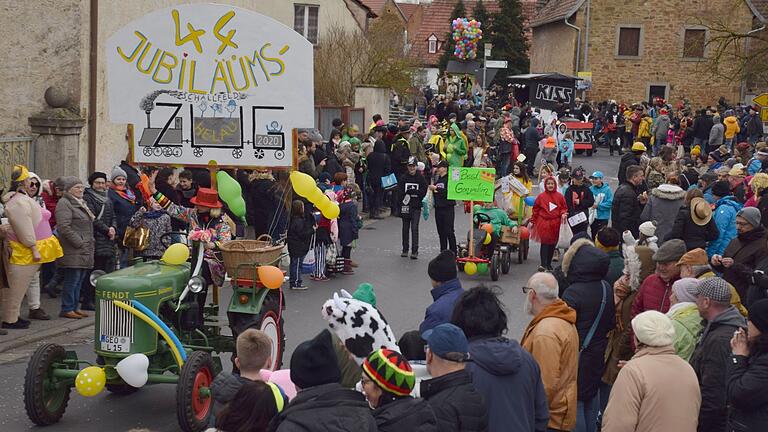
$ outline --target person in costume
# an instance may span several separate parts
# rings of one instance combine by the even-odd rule
[[[41,206],[27,194],[31,177],[28,170],[24,165],[15,165],[12,172],[9,192],[3,196],[4,212],[10,225],[6,231],[6,241],[5,248],[6,270],[9,288],[0,290],[0,312],[3,329],[23,329],[29,327],[29,321],[20,318],[20,305],[33,277],[37,274],[41,264],[52,262],[64,254],[57,238],[53,236],[49,222],[52,213]]]
[[[459,127],[456,123],[451,123],[448,129],[448,134],[443,146],[440,148],[440,152],[444,159],[448,162],[450,167],[462,167],[467,155],[467,142],[462,133]]]
[[[560,226],[567,218],[568,210],[564,196],[557,189],[557,182],[554,177],[550,176],[544,180],[544,190],[537,196],[533,206],[531,222],[531,238],[537,241],[541,244],[540,253],[541,267],[551,270],[551,264],[554,253],[559,237]]]
[[[502,191],[502,195],[509,205],[509,214],[510,218],[518,220],[518,224],[522,224],[531,217],[531,207],[525,205],[524,198],[528,195],[521,195],[514,189],[510,187],[506,192]],[[526,165],[522,162],[517,161],[513,164],[511,176],[519,182],[526,188],[530,194],[532,190],[532,181],[527,173]]]
[[[484,254],[487,258],[491,256],[495,248],[496,243],[501,236],[501,230],[503,226],[512,227],[517,226],[516,222],[511,220],[505,211],[497,207],[494,202],[487,202],[481,206],[476,204],[473,210],[475,215],[483,214],[488,217],[493,228],[491,234],[491,240],[488,244],[484,244],[485,237],[477,238],[476,239],[481,247],[484,247]],[[482,225],[485,218],[480,219],[480,224]]]
[[[202,309],[205,303],[207,292],[207,285],[212,284],[219,286],[223,286],[225,271],[222,263],[215,258],[214,252],[220,249],[221,244],[232,239],[231,226],[225,222],[222,216],[222,209],[223,205],[219,199],[217,191],[209,188],[199,188],[195,197],[190,200],[195,208],[187,208],[173,203],[161,193],[157,191],[154,185],[154,179],[150,179],[149,186],[152,197],[170,216],[183,222],[189,224],[189,238],[200,238],[204,251],[204,263],[201,272],[207,283],[204,291],[198,294],[198,303]]]

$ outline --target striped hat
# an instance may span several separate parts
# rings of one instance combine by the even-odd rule
[[[398,352],[388,349],[380,349],[373,352],[363,363],[362,368],[365,374],[379,386],[383,390],[398,396],[409,396],[415,385],[415,375],[408,361]]]

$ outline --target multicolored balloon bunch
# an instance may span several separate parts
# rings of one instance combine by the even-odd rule
[[[462,60],[470,60],[476,58],[478,45],[482,37],[481,23],[473,19],[469,20],[466,18],[457,18],[452,21],[452,37],[455,43],[454,55]]]

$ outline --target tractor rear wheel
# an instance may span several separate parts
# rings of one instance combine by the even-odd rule
[[[278,291],[270,291],[262,304],[259,314],[253,315],[238,313],[229,313],[228,316],[234,339],[246,329],[253,328],[262,331],[267,334],[272,342],[271,370],[276,370],[280,369],[282,365],[285,346],[284,322],[280,308],[280,297],[281,293]],[[235,351],[233,358],[237,355]]]
[[[213,410],[213,397],[210,389],[214,378],[214,366],[210,354],[202,351],[193,351],[187,358],[181,369],[176,393],[177,417],[179,425],[184,432],[200,432],[207,429]]]
[[[39,426],[47,426],[58,422],[64,414],[70,397],[71,385],[54,379],[52,375],[54,364],[62,362],[66,357],[66,352],[62,346],[56,344],[48,343],[37,348],[30,360],[25,374],[24,393],[24,401],[27,414],[31,421]]]

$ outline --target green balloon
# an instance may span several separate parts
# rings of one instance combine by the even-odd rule
[[[232,212],[240,218],[244,218],[246,213],[245,206],[245,202],[242,196],[242,190],[240,184],[225,171],[218,171],[216,175],[218,192],[219,196],[227,205]]]
[[[477,265],[477,269],[479,273],[483,274],[487,273],[489,269],[488,264],[484,263],[478,263]]]

